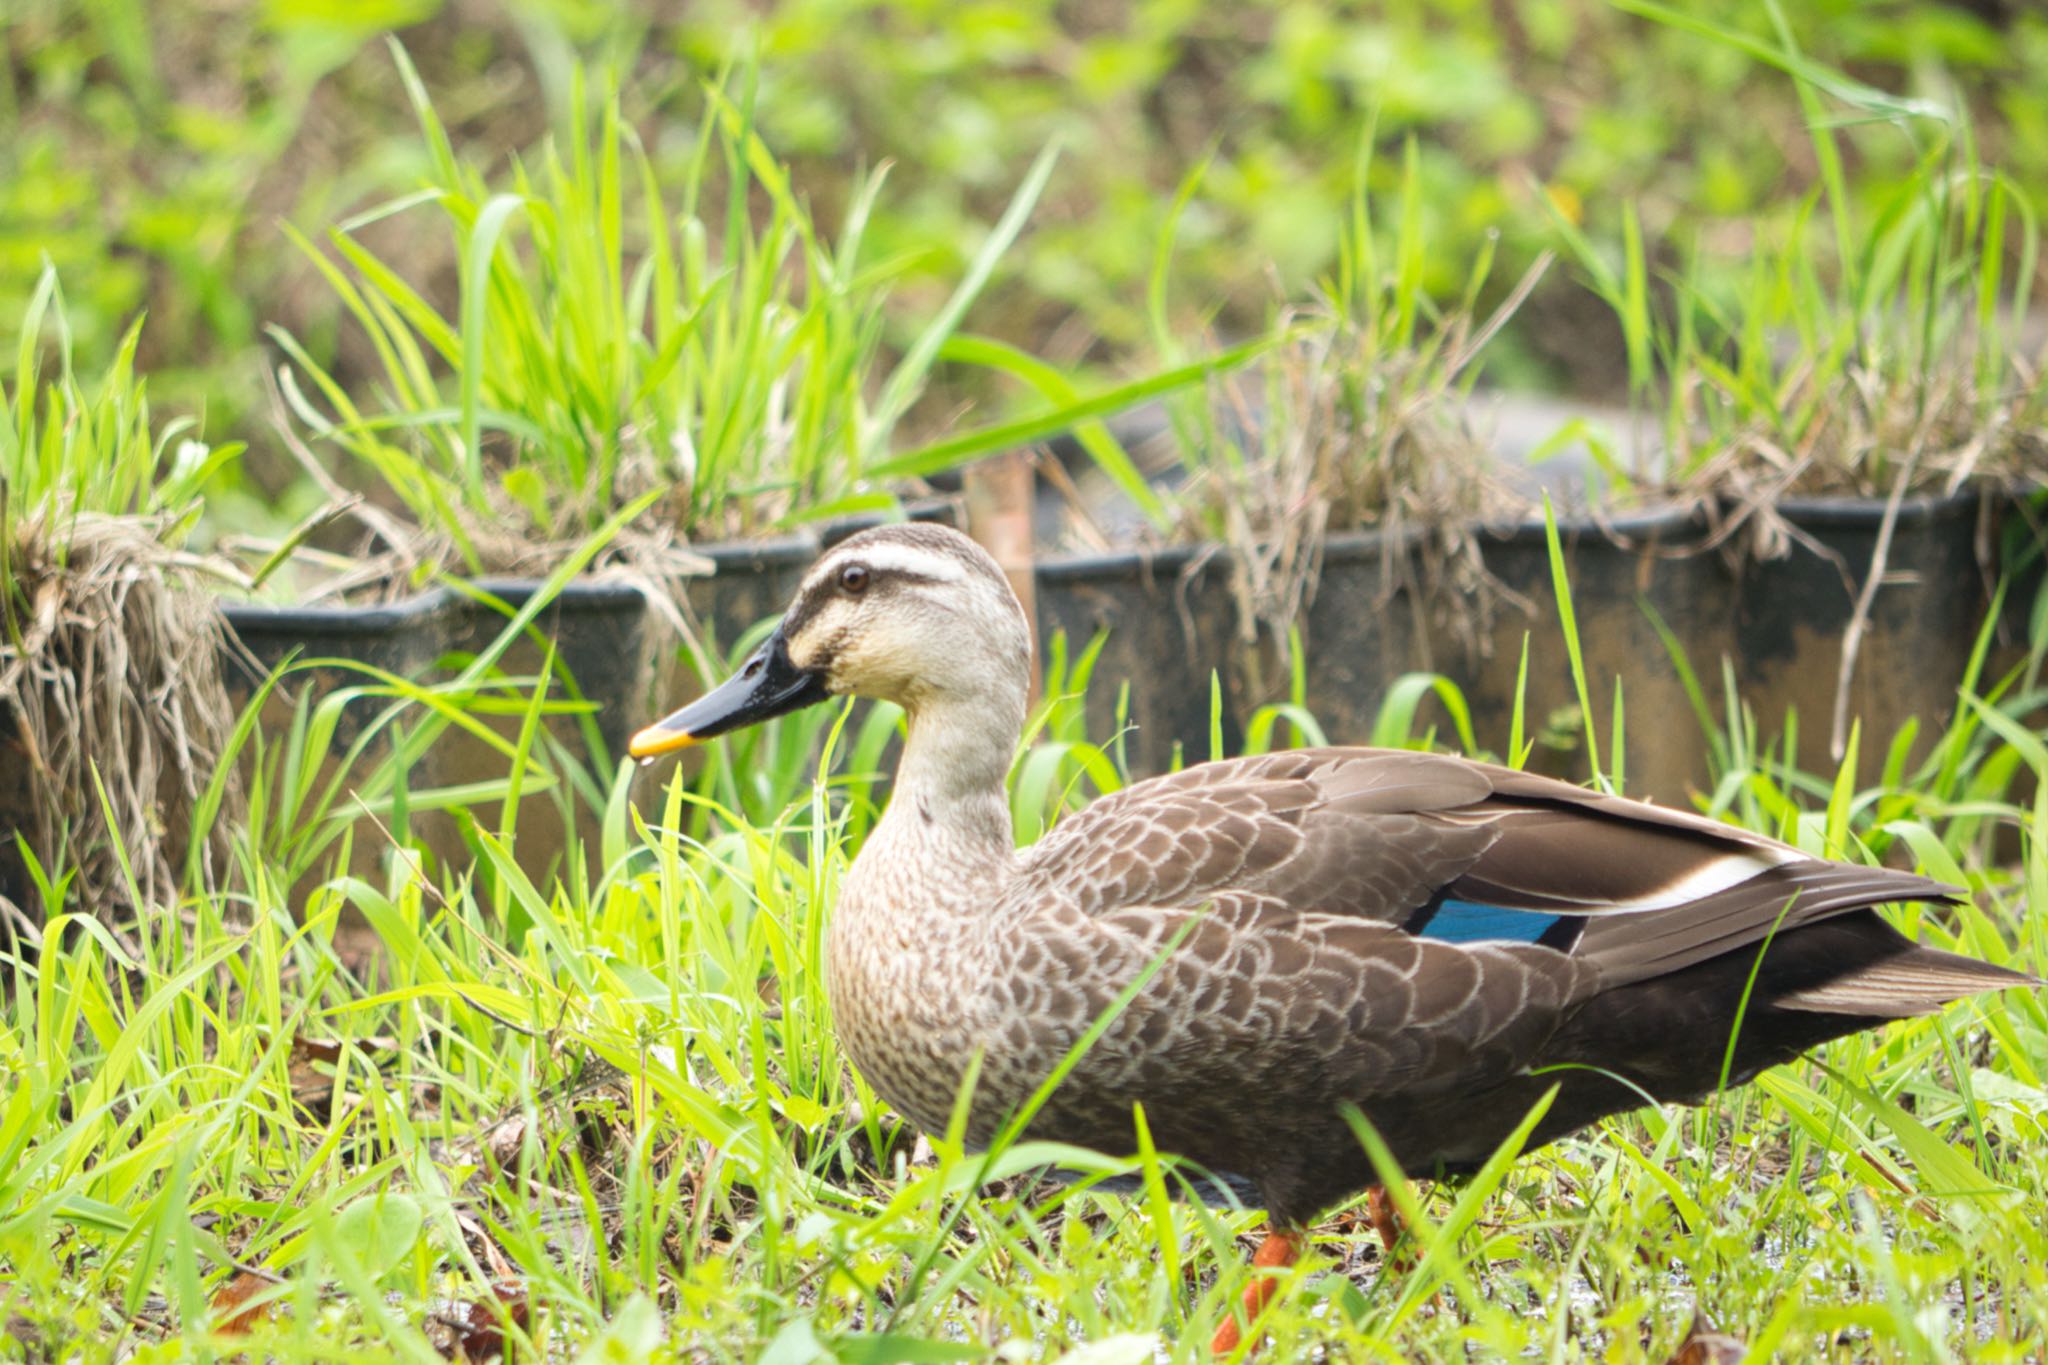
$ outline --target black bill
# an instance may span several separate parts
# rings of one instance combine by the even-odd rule
[[[735,675],[705,695],[631,737],[628,750],[635,759],[648,759],[824,701],[829,695],[821,675],[797,669],[789,659],[784,635],[778,629],[747,661]]]

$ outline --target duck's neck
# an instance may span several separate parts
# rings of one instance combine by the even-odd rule
[[[947,842],[959,851],[1007,861],[1014,849],[1005,782],[1023,722],[1021,701],[990,697],[969,700],[927,699],[907,709],[908,736],[884,820]]]
[[[888,807],[863,848],[852,875],[864,901],[872,896],[899,914],[929,905],[974,903],[970,888],[985,879],[1000,879],[1008,870],[1015,848],[1004,783],[1023,721],[1021,699],[982,698],[971,701],[926,700],[907,708],[908,738],[898,767]]]
[[[1016,707],[908,707],[909,734],[887,808],[845,876],[826,936],[827,984],[840,1043],[879,1094],[935,1131],[942,1128],[968,1059],[982,1046],[992,918],[1000,914],[1016,857],[1003,785],[1022,719],[1021,694]]]

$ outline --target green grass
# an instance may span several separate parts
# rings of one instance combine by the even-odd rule
[[[891,712],[824,709],[710,753],[695,774],[624,767],[591,785],[603,815],[589,861],[539,883],[520,870],[515,790],[576,791],[535,701],[504,744],[506,780],[483,791],[412,790],[406,775],[438,729],[468,724],[497,648],[443,688],[365,679],[387,706],[340,777],[320,776],[335,700],[278,733],[248,723],[237,742],[262,750],[233,886],[134,924],[135,957],[53,884],[41,949],[0,963],[0,1317],[33,1354],[249,1351],[274,1359],[433,1358],[452,1332],[495,1327],[542,1350],[727,1359],[1196,1361],[1245,1280],[1236,1238],[1256,1220],[1168,1202],[1172,1168],[1154,1153],[1111,1160],[1028,1143],[977,1156],[903,1130],[843,1062],[831,1033],[819,952],[835,889],[872,822]],[[2047,1008],[2019,991],[1844,1041],[1699,1110],[1647,1109],[1445,1189],[1418,1188],[1411,1212],[1422,1254],[1412,1272],[1383,1270],[1358,1219],[1331,1221],[1265,1324],[1278,1360],[1320,1343],[1355,1359],[1662,1358],[1699,1309],[1768,1358],[1922,1361],[2028,1359],[2048,1348]],[[1961,911],[1902,913],[1922,939],[2039,972],[2048,965],[2048,923],[2023,911],[2048,891],[2048,750],[2022,720],[2035,699],[2006,695],[1961,717],[1942,748],[1947,779],[1865,793],[1788,774],[1752,746],[1733,741],[1719,808],[1820,853],[1905,856],[1976,893]],[[1095,652],[1058,653],[1016,777],[1019,830],[1121,784],[1114,736],[1086,736],[1079,720]],[[1151,1193],[1127,1201],[1037,1180],[1032,1170],[1058,1156],[1090,1176],[1136,1168]],[[423,814],[452,804],[476,811],[445,863],[421,849]],[[1392,701],[1379,738],[1407,738],[1423,679]],[[1314,730],[1291,704],[1253,727],[1264,743]],[[414,851],[384,847],[364,808]]]
[[[1807,123],[1801,157],[1816,166],[1815,185],[1798,199],[1719,234],[1696,229],[1658,241],[1632,203],[1626,204],[1618,243],[1595,243],[1561,215],[1552,216],[1591,285],[1615,309],[1636,394],[1661,415],[1662,463],[1628,472],[1652,486],[1767,501],[1781,494],[1914,492],[2037,475],[2047,408],[2021,332],[2035,300],[2040,251],[2039,211],[2033,196],[1983,146],[1968,108],[1951,102],[1903,98],[1856,81],[1807,57],[1776,6],[1771,36],[1758,38],[1647,0],[1629,0],[1624,7],[1783,74]],[[1882,184],[1852,183],[1849,166],[1904,152],[1908,162]],[[1767,526],[1763,544],[1782,544],[1784,534]],[[1653,264],[1677,258],[1661,279]]]
[[[1493,243],[1462,259],[1464,272],[1448,302],[1433,296],[1431,282],[1445,276],[1446,252],[1431,242],[1426,217],[1429,189],[1415,140],[1405,143],[1391,192],[1375,195],[1374,128],[1368,124],[1358,135],[1350,194],[1331,217],[1340,224],[1336,263],[1303,303],[1280,311],[1271,325],[1271,345],[1250,367],[1166,402],[1185,483],[1170,506],[1139,501],[1156,531],[1199,541],[1224,541],[1247,553],[1269,552],[1306,530],[1393,526],[1456,530],[1489,511],[1488,452],[1461,410],[1482,373],[1486,350],[1548,267],[1541,258],[1488,317],[1479,310],[1492,287]],[[1174,332],[1168,300],[1182,223],[1177,209],[1158,242],[1152,278],[1154,345],[1169,356],[1185,345]],[[1201,168],[1183,186],[1178,208],[1185,209],[1208,170]],[[1115,476],[1120,452],[1087,448]]]
[[[393,58],[417,116],[433,169],[422,188],[332,228],[321,246],[296,234],[381,364],[375,402],[361,403],[286,330],[271,331],[293,363],[281,372],[288,409],[317,445],[346,452],[396,497],[425,535],[445,538],[471,572],[494,562],[492,539],[508,524],[543,543],[576,538],[646,488],[666,490],[649,523],[700,540],[756,534],[792,522],[893,505],[890,489],[871,487],[865,473],[883,461],[946,340],[1023,227],[1054,165],[1050,149],[1031,169],[947,300],[893,364],[882,348],[882,309],[903,261],[874,261],[863,236],[885,186],[879,172],[859,185],[835,236],[827,237],[755,129],[751,105],[708,86],[709,111],[679,182],[665,182],[609,94],[587,121],[579,67],[570,126],[514,165],[500,188],[458,154],[409,58],[393,44]],[[452,318],[429,302],[428,288],[362,245],[365,231],[428,216],[455,237],[461,300]],[[968,438],[960,460],[995,447]],[[767,205],[764,222],[751,216],[756,197]]]
[[[1449,298],[1472,255],[1498,230],[1506,279],[1549,243],[1529,176],[1543,175],[1596,238],[1619,233],[1622,203],[1646,197],[1679,234],[1761,211],[1809,187],[1813,167],[1777,156],[1796,101],[1740,56],[1608,5],[1521,0],[1507,16],[1477,3],[1327,11],[1263,0],[1227,17],[1192,8],[1122,8],[1079,24],[1037,0],[983,0],[969,12],[788,0],[769,5],[455,6],[444,0],[282,0],[228,23],[198,0],[17,0],[0,11],[0,197],[0,349],[47,252],[76,284],[88,357],[109,357],[129,316],[149,310],[164,398],[207,397],[218,431],[255,440],[261,433],[262,325],[279,321],[361,376],[335,338],[336,311],[274,224],[328,222],[403,189],[421,168],[378,35],[400,29],[468,153],[492,159],[526,143],[542,118],[567,114],[573,61],[616,66],[665,176],[687,157],[697,84],[735,59],[761,58],[759,124],[831,222],[867,168],[891,160],[893,190],[873,224],[884,257],[914,257],[918,293],[945,288],[1046,141],[1065,135],[1073,152],[1049,193],[1047,220],[997,286],[981,328],[1030,350],[1064,322],[1120,356],[1145,346],[1148,249],[1176,182],[1206,154],[1216,166],[1190,221],[1184,257],[1196,322],[1220,303],[1234,332],[1257,326],[1270,305],[1269,260],[1290,295],[1333,267],[1356,127],[1370,110],[1393,137],[1417,136],[1429,175],[1428,224],[1454,264],[1430,286]],[[1936,0],[1791,0],[1786,11],[1809,51],[1891,90],[1955,87],[1968,98],[2034,195],[2048,179],[2048,24],[2027,5],[2005,6],[2005,24]],[[1612,363],[1555,336],[1535,312],[1510,347],[1526,377],[1553,366],[1611,375]],[[1742,0],[1702,0],[1685,8],[1768,39],[1768,15]],[[1911,162],[1903,148],[1883,145],[1848,166],[1853,186],[1880,186]],[[438,233],[405,243],[408,277],[448,265]]]
[[[689,769],[586,771],[580,708],[551,664],[508,678],[499,665],[550,596],[541,592],[490,647],[432,686],[357,668],[327,697],[255,699],[190,819],[227,829],[219,868],[190,867],[177,905],[93,897],[61,854],[29,859],[39,933],[0,943],[0,1355],[429,1359],[498,1330],[525,1355],[732,1360],[1197,1360],[1246,1281],[1238,1239],[1256,1220],[1173,1203],[1170,1159],[1004,1143],[985,1155],[905,1131],[848,1068],[831,1034],[819,949],[837,885],[873,823],[897,717],[889,708],[822,708],[717,745]],[[403,67],[425,144],[426,188],[305,244],[374,358],[375,391],[342,383],[317,339],[278,334],[299,379],[286,398],[319,449],[351,452],[471,566],[494,519],[577,546],[556,568],[556,588],[667,492],[659,516],[698,535],[884,502],[874,482],[935,471],[1267,356],[1270,337],[1205,360],[1174,351],[1163,240],[1213,261],[1247,214],[1290,242],[1291,276],[1327,267],[1325,335],[1350,380],[1301,400],[1339,426],[1377,423],[1465,385],[1486,268],[1440,275],[1442,147],[1420,135],[1394,168],[1350,165],[1352,221],[1316,220],[1295,143],[1355,147],[1327,32],[1292,31],[1248,72],[1291,131],[1218,149],[1206,202],[1189,176],[1164,214],[1141,192],[1026,244],[1031,288],[1056,299],[1151,271],[1146,307],[1103,303],[1102,331],[1151,337],[1177,365],[1105,391],[961,324],[1051,180],[1049,159],[1001,177],[989,232],[871,176],[836,196],[828,232],[764,141],[802,118],[787,70],[766,65],[759,103],[716,84],[684,153],[643,147],[615,100],[576,89],[569,45],[537,24],[533,44],[561,81],[562,139],[488,176]],[[2016,991],[1840,1042],[1697,1110],[1649,1109],[1410,1200],[1415,1268],[1385,1269],[1355,1211],[1336,1210],[1265,1324],[1276,1360],[1319,1346],[1357,1360],[1665,1358],[1699,1309],[1766,1359],[2038,1360],[2048,1348],[2048,1006]],[[1669,330],[1652,317],[1653,238],[1626,209],[1606,279],[1638,381],[1680,362],[1673,430],[1810,445],[1840,417],[1840,386],[1868,377],[1895,409],[2011,419],[2001,306],[2028,299],[2034,226],[2010,181],[1984,172],[1965,133],[1794,61],[1781,33],[1698,60],[1776,54],[1806,92],[1933,130],[1896,186],[1847,180],[1846,132],[1815,121],[1820,190],[1766,240],[1734,304],[1714,270],[1682,275]],[[1838,775],[1797,773],[1733,695],[1720,715],[1681,656],[1715,759],[1703,809],[1826,855],[1914,864],[1972,890],[1963,908],[1897,912],[1919,938],[2038,973],[2048,971],[2048,769],[2038,657],[2006,676],[1977,655],[1968,706],[1910,769],[1906,737],[1859,735]],[[199,484],[230,453],[150,422],[136,370],[139,333],[114,331],[103,381],[78,376],[53,273],[34,273],[0,436],[7,519],[88,511],[163,518],[182,534]],[[1012,782],[1019,837],[1125,782],[1123,737],[1083,723],[1101,644],[1060,646]],[[899,452],[891,439],[938,363],[997,369],[1031,388],[1041,411]],[[1374,741],[1476,747],[1462,698],[1446,679],[1418,674],[1392,689]],[[425,218],[445,237],[460,285],[451,309],[364,243]],[[1629,724],[1575,665],[1586,749],[1600,781],[1626,788]],[[1249,719],[1250,747],[1319,741],[1295,647],[1287,701]],[[1079,49],[1106,101],[1178,31]],[[1171,516],[1101,430],[1090,448],[1162,530]],[[148,54],[118,41],[131,6],[102,4],[91,19],[123,70],[148,75]],[[459,741],[489,756],[483,779],[441,783],[432,756]],[[1294,368],[1266,368],[1258,399],[1285,413],[1302,354],[1282,330]],[[1207,411],[1212,471],[1257,466]],[[545,816],[589,838],[550,860],[533,849]],[[219,251],[191,243],[213,300],[234,296]],[[1137,1170],[1144,1193],[1125,1201],[1091,1191],[1094,1176]],[[1880,785],[1854,789],[1855,748],[1884,750]],[[230,763],[247,772],[246,819],[225,820]],[[919,321],[904,334],[884,295],[908,280]],[[1407,87],[1389,94],[1390,130],[1423,117]],[[1398,26],[1396,51],[1429,56],[1428,25]],[[1064,1187],[1034,1174],[1056,1157],[1084,1174]],[[1367,211],[1392,180],[1391,230]],[[1956,355],[1937,393],[1924,362]],[[285,683],[341,664],[296,660]],[[137,82],[146,112],[178,106]],[[1622,136],[1606,109],[1586,138]],[[1528,752],[1518,713],[1506,757]]]
[[[406,53],[393,44],[392,55],[419,122],[432,170],[423,187],[330,228],[321,244],[291,233],[341,302],[380,369],[367,399],[351,390],[286,329],[270,329],[290,363],[278,371],[282,413],[306,434],[302,464],[346,454],[405,511],[428,555],[472,573],[527,565],[538,548],[574,540],[641,492],[661,490],[633,530],[697,541],[743,538],[846,514],[892,512],[912,483],[1203,381],[1258,354],[1259,341],[1086,393],[1056,367],[958,335],[977,299],[1022,236],[1058,161],[1056,143],[1040,152],[942,300],[924,307],[918,329],[896,353],[885,340],[885,313],[911,259],[876,259],[866,235],[887,194],[882,171],[861,181],[834,232],[821,225],[754,123],[753,91],[737,78],[705,87],[706,115],[681,175],[665,179],[609,92],[586,119],[583,68],[572,68],[576,112],[562,134],[515,160],[500,185],[461,157]],[[917,406],[940,363],[1032,367],[1042,395],[1028,414],[964,429]],[[430,302],[431,288],[365,246],[366,235],[425,217],[452,235],[461,285],[453,317]]]
[[[94,378],[80,373],[74,362],[74,337],[57,270],[46,265],[39,275],[22,319],[11,376],[0,380],[0,543],[11,542],[18,527],[29,526],[61,556],[68,526],[84,515],[160,519],[166,541],[176,544],[189,528],[202,486],[242,451],[239,444],[208,446],[191,418],[152,423],[146,383],[134,366],[143,328],[139,317],[127,327],[110,363]]]

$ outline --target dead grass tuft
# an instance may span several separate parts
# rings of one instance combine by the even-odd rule
[[[487,490],[494,514],[484,518],[452,505],[445,524],[433,530],[395,514],[340,485],[295,430],[273,380],[271,417],[279,440],[333,508],[357,521],[363,534],[344,557],[323,556],[336,568],[295,596],[300,606],[324,603],[383,604],[405,599],[452,565],[474,564],[474,576],[547,577],[574,551],[574,543],[536,535],[532,516],[499,487]],[[714,572],[713,562],[691,549],[680,531],[679,500],[687,500],[687,490],[666,480],[651,454],[624,458],[609,503],[601,503],[587,490],[567,524],[584,525],[594,511],[630,503],[660,486],[671,491],[597,552],[582,581],[623,583],[642,592],[659,635],[651,657],[669,658],[678,646],[693,657],[699,652],[700,638],[686,610],[688,580]]]
[[[1810,365],[1785,376],[1777,411],[1811,414],[1802,424],[1757,415],[1732,427],[1715,416],[1740,409],[1726,379],[1703,367],[1689,372],[1674,396],[1675,421],[1706,457],[1681,461],[1675,499],[1695,507],[1711,529],[1705,545],[1721,547],[1733,562],[1784,558],[1805,538],[1779,507],[1787,499],[1836,496],[1880,500],[1900,495],[1955,494],[1967,486],[2037,481],[2048,464],[2048,397],[2040,383],[2041,364],[2011,353],[1998,391],[1986,392],[1967,346],[1957,346],[1957,355],[1929,363],[1905,381],[1877,364],[1851,364],[1829,377]]]
[[[225,870],[229,830],[240,817],[242,790],[233,772],[223,778],[222,809],[205,821],[199,811],[235,723],[221,678],[223,628],[212,596],[200,584],[213,570],[209,560],[164,545],[159,519],[83,514],[54,525],[34,517],[13,522],[0,654],[0,774],[11,768],[27,780],[0,779],[0,790],[14,787],[18,808],[0,817],[0,826],[13,826],[46,876],[74,875],[69,903],[105,921],[174,906],[188,865],[210,885]],[[34,887],[18,847],[8,847],[0,868],[0,914],[33,943],[42,916],[23,903]]]
[[[1405,596],[1426,622],[1469,652],[1482,649],[1504,588],[1485,566],[1477,530],[1527,513],[1526,502],[1501,481],[1488,440],[1474,427],[1465,395],[1482,349],[1541,275],[1540,265],[1483,324],[1463,312],[1444,316],[1421,340],[1395,345],[1378,329],[1328,311],[1281,319],[1286,339],[1255,366],[1211,381],[1205,414],[1176,422],[1190,471],[1180,536],[1221,541],[1234,558],[1240,639],[1284,659],[1290,631],[1303,625],[1319,583],[1323,546],[1330,533],[1368,529],[1382,533],[1384,611],[1395,596]]]

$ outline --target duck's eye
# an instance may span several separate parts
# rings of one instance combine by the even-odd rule
[[[838,579],[839,585],[844,592],[855,595],[862,593],[868,586],[870,579],[870,572],[865,566],[858,564],[849,564],[841,570]]]

